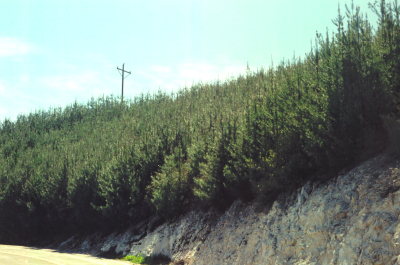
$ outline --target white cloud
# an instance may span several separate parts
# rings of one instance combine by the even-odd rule
[[[41,78],[40,81],[43,84],[48,87],[59,90],[73,92],[80,91],[88,86],[91,86],[99,84],[101,79],[99,74],[96,72],[86,72],[81,74],[76,75],[56,76],[50,76]]]
[[[178,66],[179,75],[183,78],[185,79],[200,80],[205,80],[210,81],[216,77],[218,78],[218,73],[220,69],[215,65],[212,65],[204,63],[200,63],[196,64],[186,63],[187,64],[182,64]]]
[[[23,42],[16,38],[4,37],[0,37],[0,57],[4,57],[16,55],[27,54],[32,50],[32,47],[28,44],[24,42]]]
[[[162,75],[169,74],[172,72],[172,67],[170,66],[154,65],[150,67],[150,70],[154,72]]]
[[[187,63],[186,64],[182,64],[178,66],[179,76],[188,81],[192,81],[196,82],[200,81],[207,82],[212,82],[218,80],[225,80],[231,76],[237,76],[245,71],[246,67],[245,65],[231,64],[221,64],[223,63],[217,64],[199,63],[195,64]]]
[[[47,110],[51,106],[65,106],[72,103],[76,100],[80,103],[85,103],[93,96],[96,98],[102,95],[109,95],[114,92],[114,95],[120,93],[120,79],[118,79],[117,73],[114,73],[117,78],[112,78],[108,76],[103,76],[99,71],[88,71],[86,72],[74,73],[56,76],[50,76],[39,78],[26,74],[22,74],[15,80],[11,82],[0,78],[0,122],[6,117],[15,120],[20,113],[26,114],[39,109]]]
[[[96,99],[104,94],[106,96],[111,94],[118,95],[121,93],[120,80],[116,74],[113,78],[98,71],[87,71],[81,73],[75,74],[43,77],[38,80],[42,88],[44,93],[42,102],[43,101],[48,103],[44,104],[47,107],[50,102],[52,106],[64,106],[72,103],[76,100],[81,103],[86,103],[92,96]],[[124,88],[124,94],[126,93]]]
[[[141,78],[150,79],[150,82],[146,82],[153,91],[160,87],[169,91],[176,91],[180,88],[190,86],[194,83],[201,81],[205,83],[212,82],[219,80],[223,81],[233,76],[235,77],[246,72],[246,64],[242,64],[225,61],[213,63],[206,62],[190,63],[184,63],[173,66],[153,65],[135,72],[135,74]]]

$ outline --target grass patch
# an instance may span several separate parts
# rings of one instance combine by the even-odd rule
[[[125,260],[133,262],[131,263],[144,264],[150,265],[161,264],[168,264],[171,260],[168,256],[161,254],[149,256],[143,256],[139,254],[137,256],[133,255],[128,255],[121,259]]]
[[[149,256],[143,257],[145,256],[137,255],[139,256],[131,255],[128,255],[122,259],[125,260],[130,261],[134,263],[143,264],[150,263],[150,261],[151,257]]]

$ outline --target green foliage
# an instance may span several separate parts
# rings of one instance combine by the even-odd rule
[[[130,262],[141,264],[150,264],[150,261],[148,256],[144,257],[140,255],[134,256],[136,255],[128,255],[124,257],[123,260],[132,261]]]
[[[183,213],[184,209],[188,206],[190,197],[190,190],[188,176],[188,165],[183,163],[183,152],[181,148],[175,147],[171,155],[165,157],[165,163],[161,168],[161,172],[157,173],[152,179],[152,183],[149,190],[152,191],[152,197],[151,201],[156,208],[158,215],[163,218],[168,219]]]
[[[357,7],[352,4],[343,16],[339,8],[338,17],[333,21],[336,33],[324,37],[318,33],[310,51],[304,59],[296,58],[279,63],[277,67],[252,71],[248,65],[246,75],[212,83],[199,83],[170,94],[159,91],[153,94],[143,94],[123,103],[113,96],[90,100],[85,104],[74,103],[64,108],[52,108],[47,111],[40,110],[26,115],[19,115],[15,122],[5,119],[0,125],[0,232],[7,236],[12,234],[35,236],[64,232],[87,231],[91,229],[123,227],[139,222],[156,213],[161,220],[171,219],[194,207],[213,207],[223,210],[238,198],[247,201],[255,199],[262,203],[267,203],[276,198],[279,193],[290,191],[318,174],[340,169],[382,150],[389,141],[392,154],[398,153],[400,92],[400,38],[399,7],[381,1],[370,5],[380,19],[375,31]]]
[[[123,260],[131,261],[131,262],[139,264],[146,264],[150,265],[155,264],[160,264],[160,262],[169,262],[170,260],[171,259],[167,256],[161,254],[152,256],[143,256],[139,254],[137,255],[128,255],[123,258]]]

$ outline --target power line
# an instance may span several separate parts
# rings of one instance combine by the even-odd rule
[[[124,68],[124,62],[122,68],[123,69],[121,69],[117,67],[117,70],[122,72],[120,72],[120,73],[122,77],[122,91],[121,104],[123,101],[123,91],[124,83],[124,79],[129,76],[130,75],[128,75],[124,77],[124,74],[125,72],[131,74],[131,72],[125,71]]]

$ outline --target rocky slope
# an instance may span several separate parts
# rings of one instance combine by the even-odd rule
[[[72,238],[60,245],[61,249],[75,248],[84,252],[101,253],[142,254],[146,255],[163,254],[170,256],[173,261],[182,264],[400,264],[400,178],[399,161],[389,161],[383,156],[378,156],[339,176],[326,183],[308,183],[291,196],[277,201],[265,212],[255,212],[256,203],[244,204],[237,200],[223,215],[211,211],[204,213],[191,212],[173,223],[164,224],[151,231],[153,219],[121,234],[114,233],[104,238],[95,235],[85,238],[76,239]]]

